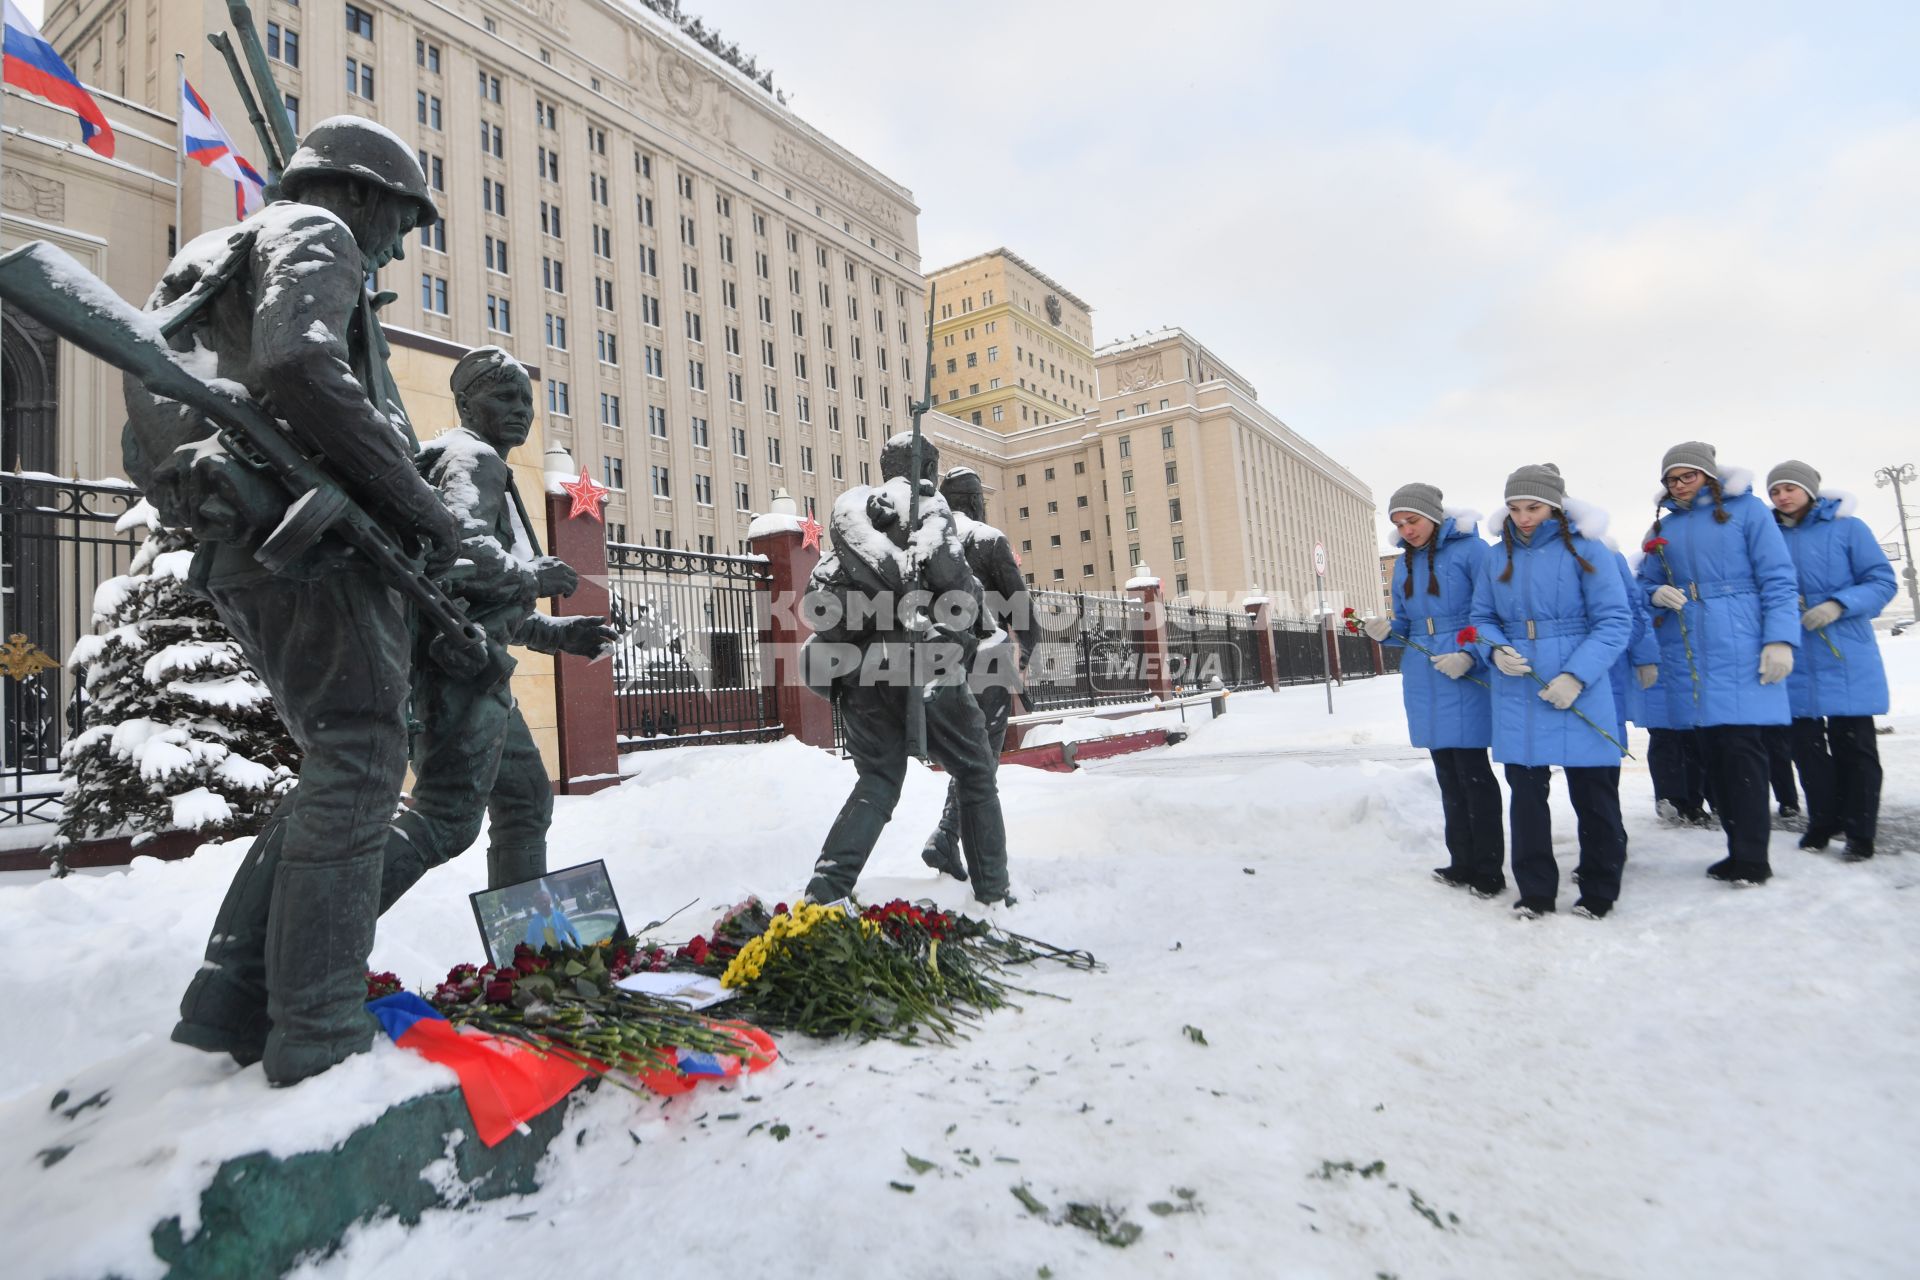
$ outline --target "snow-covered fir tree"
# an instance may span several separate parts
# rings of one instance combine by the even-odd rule
[[[160,527],[151,506],[142,500],[119,521],[118,529],[145,528],[148,534],[125,575],[102,583],[94,598],[95,633],[78,641],[67,662],[86,693],[80,728],[62,751],[63,809],[57,844],[124,833],[141,840],[168,830],[193,830],[212,837],[255,833],[294,781],[300,753],[276,715],[269,692],[220,621],[212,604],[188,591],[186,577],[194,546],[190,535]]]

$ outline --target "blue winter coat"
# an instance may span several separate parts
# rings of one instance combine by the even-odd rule
[[[1482,640],[1519,649],[1541,680],[1549,681],[1562,672],[1573,675],[1585,687],[1573,706],[1588,719],[1555,708],[1538,696],[1542,690],[1534,675],[1511,677],[1492,669],[1494,727],[1492,749],[1495,760],[1520,765],[1619,766],[1623,754],[1594,727],[1619,739],[1612,670],[1631,639],[1632,617],[1620,573],[1609,562],[1613,551],[1575,530],[1574,545],[1594,571],[1584,571],[1569,551],[1556,518],[1541,523],[1528,542],[1512,541],[1510,580],[1499,580],[1507,565],[1507,548],[1494,547],[1483,561],[1476,584],[1471,620]]]
[[[1643,597],[1669,583],[1668,564],[1675,584],[1688,594],[1685,636],[1674,611],[1650,605],[1660,643],[1666,727],[1685,728],[1734,724],[1787,724],[1791,717],[1786,682],[1763,687],[1758,674],[1761,645],[1778,641],[1794,645],[1804,655],[1794,566],[1770,508],[1748,492],[1751,480],[1736,473],[1728,477],[1723,504],[1729,521],[1716,522],[1712,497],[1704,488],[1689,508],[1665,498],[1658,536],[1666,538],[1665,557],[1649,551],[1636,573]],[[1687,643],[1698,678],[1697,692],[1688,666]]]
[[[1405,548],[1392,580],[1393,632],[1383,644],[1406,647],[1407,638],[1436,656],[1461,650],[1456,634],[1468,624],[1477,569],[1491,552],[1474,525],[1449,516],[1440,526],[1432,542],[1434,574],[1440,585],[1440,595],[1429,594],[1429,549]],[[1456,681],[1434,669],[1428,656],[1410,648],[1402,663],[1402,688],[1410,738],[1414,746],[1432,749],[1487,748],[1492,742],[1491,698],[1485,651],[1474,652],[1475,668]],[[1408,560],[1413,561],[1414,591],[1410,598],[1404,591]]]
[[[1623,554],[1615,549],[1611,556],[1619,572],[1632,616],[1632,633],[1627,648],[1615,665],[1613,672],[1615,702],[1620,722],[1619,741],[1625,746],[1627,722],[1645,725],[1646,694],[1639,687],[1635,668],[1660,662],[1658,643],[1652,629],[1649,608],[1637,589],[1633,569]]]
[[[1851,515],[1852,499],[1826,496],[1818,498],[1796,526],[1780,526],[1788,550],[1797,570],[1799,594],[1808,608],[1830,600],[1839,602],[1847,612],[1823,630],[1841,656],[1837,656],[1819,634],[1805,634],[1787,685],[1794,718],[1885,715],[1889,709],[1888,685],[1872,622],[1897,593],[1897,578],[1867,524]]]

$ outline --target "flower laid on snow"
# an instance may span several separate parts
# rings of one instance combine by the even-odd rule
[[[402,991],[404,987],[400,979],[392,972],[369,972],[366,977],[367,987],[366,999],[370,1001]]]

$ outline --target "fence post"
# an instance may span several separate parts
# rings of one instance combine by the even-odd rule
[[[1143,605],[1142,629],[1138,648],[1144,664],[1150,693],[1158,697],[1170,696],[1173,692],[1165,606],[1163,601],[1161,580],[1143,563],[1134,566],[1134,576],[1126,583],[1126,593]]]
[[[555,694],[561,794],[587,794],[618,783],[619,765],[613,662],[609,659],[594,662],[582,657],[562,654],[555,657]],[[553,616],[607,615],[610,611],[605,525],[596,512],[571,515],[576,504],[569,493],[548,493],[549,553],[573,567],[580,579],[574,595],[553,601]]]
[[[1243,600],[1242,605],[1258,637],[1258,655],[1261,681],[1270,690],[1278,689],[1277,653],[1272,631],[1272,608],[1270,600],[1256,589]]]
[[[811,522],[811,535],[801,521],[788,513],[757,515],[749,527],[749,550],[768,559],[770,579],[765,585],[768,597],[759,637],[761,681],[778,710],[782,732],[812,746],[832,751],[834,744],[832,705],[806,688],[799,665],[800,647],[810,632],[801,619],[799,606],[810,576],[821,555],[819,544],[821,526]]]

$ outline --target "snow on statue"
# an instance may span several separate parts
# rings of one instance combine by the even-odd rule
[[[63,748],[64,809],[57,844],[128,833],[139,842],[167,830],[190,830],[214,837],[257,832],[292,783],[301,754],[276,715],[271,696],[207,600],[190,592],[184,579],[195,548],[190,535],[161,528],[153,508],[143,500],[119,520],[120,531],[142,527],[148,532],[126,575],[108,580],[96,590],[93,620],[97,633],[78,640],[67,662],[86,692],[80,730]]]

